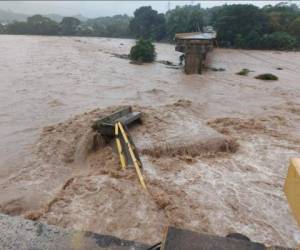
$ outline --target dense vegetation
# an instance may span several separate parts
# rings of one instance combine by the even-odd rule
[[[142,7],[138,9],[134,12],[134,18],[131,19],[129,27],[129,32],[134,36],[138,38],[152,39],[157,41],[161,40],[165,37],[166,33],[166,27],[165,18],[164,14],[158,14],[158,12],[154,10],[149,6],[145,6],[147,7]]]
[[[150,40],[139,39],[133,47],[131,48],[129,56],[130,60],[134,61],[135,62],[140,62],[140,63],[144,62],[149,63],[154,61],[156,56],[155,48],[153,44],[152,44]]]
[[[112,17],[101,17],[94,19],[89,19],[86,23],[87,27],[89,27],[91,34],[91,35],[103,37],[117,37],[121,38],[125,37],[129,37],[128,30],[129,25],[130,21],[131,20],[129,16],[125,15],[116,15]]]
[[[163,14],[154,10],[149,6],[145,6],[137,9],[132,17],[125,15],[118,15],[111,17],[102,17],[81,22],[79,19],[72,17],[64,17],[61,22],[56,22],[47,17],[37,15],[27,18],[27,22],[15,22],[3,25],[0,25],[0,33],[13,34],[56,35],[89,36],[118,37],[129,37],[149,39],[156,41],[172,41],[175,33],[199,31],[205,26],[209,25],[214,27],[218,34],[218,45],[226,47],[246,48],[253,49],[272,49],[285,50],[298,49],[300,46],[300,10],[298,6],[294,4],[281,3],[274,6],[268,5],[261,8],[248,4],[237,4],[220,6],[204,9],[199,5],[188,5],[172,9]]]

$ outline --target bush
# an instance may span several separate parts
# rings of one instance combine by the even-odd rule
[[[130,60],[134,61],[143,62],[148,62],[146,63],[152,62],[155,60],[156,56],[155,47],[151,42],[152,41],[146,40],[141,39],[136,42],[136,45],[131,48],[129,56]]]
[[[268,73],[264,74],[262,74],[255,77],[256,79],[267,80],[278,80],[278,77],[272,74]]]
[[[238,75],[247,76],[250,71],[249,69],[245,69],[245,68],[240,71],[241,72],[235,73]]]

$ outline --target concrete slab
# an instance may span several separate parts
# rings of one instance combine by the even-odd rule
[[[185,249],[192,250],[245,250],[288,250],[288,248],[274,247],[267,248],[262,244],[254,242],[249,241],[223,237],[212,235],[205,234],[201,234],[187,230],[171,227],[169,227],[166,236],[165,240],[161,249],[164,250],[181,250]]]
[[[103,250],[103,249],[110,250],[144,250],[148,249],[148,246],[131,241],[122,240],[116,237],[105,235],[93,234],[95,233],[77,231],[70,229],[64,229],[34,221],[26,220],[20,217],[14,217],[2,214],[0,214],[0,249],[7,250],[58,250],[56,249],[65,250],[84,250],[88,249]]]

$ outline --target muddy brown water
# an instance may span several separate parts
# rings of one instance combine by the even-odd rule
[[[113,234],[119,237],[151,243],[160,240],[165,225],[172,224],[190,229],[223,235],[235,231],[246,234],[255,241],[294,247],[300,242],[300,232],[291,214],[282,189],[290,157],[297,157],[300,153],[300,98],[300,52],[253,51],[222,49],[215,49],[208,59],[208,64],[213,67],[224,68],[223,72],[206,71],[203,75],[184,75],[181,71],[159,63],[132,66],[126,59],[115,57],[112,53],[127,54],[134,41],[125,39],[17,36],[1,35],[0,40],[0,71],[1,75],[0,98],[0,183],[1,187],[0,202],[1,211],[16,215],[22,215],[31,210],[37,210],[56,194],[61,195],[48,211],[40,217],[41,221],[62,226]],[[51,136],[43,137],[43,127],[62,122],[62,126],[54,127],[65,136],[64,129],[75,128],[66,125],[65,121],[79,113],[78,124],[84,124],[79,115],[94,109],[120,105],[137,105],[154,109],[174,104],[179,100],[187,100],[193,104],[193,118],[223,134],[235,138],[241,146],[236,153],[219,157],[170,157],[154,158],[142,155],[149,184],[153,189],[151,194],[144,195],[140,193],[138,183],[131,189],[126,190],[134,181],[131,173],[120,175],[109,168],[118,164],[109,148],[89,158],[87,174],[83,174],[82,168],[78,171],[57,160],[45,146],[46,163],[35,153],[37,148],[52,142]],[[156,44],[158,60],[167,60],[177,64],[179,54],[174,51],[174,46],[166,44]],[[253,78],[260,73],[274,73],[280,80],[267,82]],[[234,74],[244,68],[252,70],[247,77]],[[61,194],[60,187],[68,178],[74,178],[68,182],[69,187]],[[62,148],[68,146],[68,141],[62,139],[57,145]],[[69,130],[65,139],[72,134]],[[96,166],[104,166],[100,171]],[[187,128],[183,133],[190,133]]]

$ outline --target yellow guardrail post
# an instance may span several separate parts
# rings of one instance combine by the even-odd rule
[[[121,166],[121,167],[124,171],[126,167],[126,162],[123,152],[121,143],[119,137],[119,128],[117,122],[115,125],[115,138],[118,152],[120,160]]]
[[[300,158],[292,158],[290,161],[290,166],[289,164],[288,173],[285,182],[284,187],[284,191],[288,201],[291,209],[298,224],[300,227]]]
[[[140,170],[139,164],[134,153],[130,143],[122,125],[121,122],[118,122],[118,125],[122,134],[126,144],[127,144],[129,151],[131,157],[135,168],[141,184],[144,189],[147,189],[146,185],[144,181],[144,179]]]

